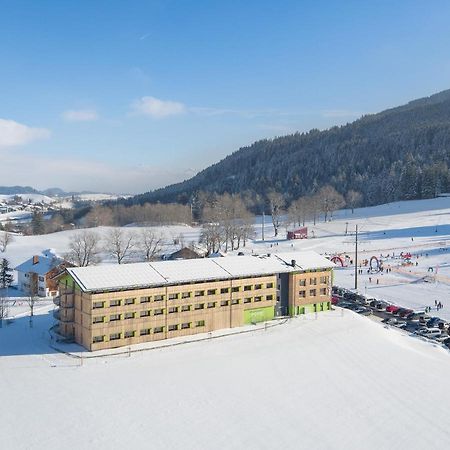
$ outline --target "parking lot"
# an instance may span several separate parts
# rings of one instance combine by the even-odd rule
[[[433,341],[450,349],[450,324],[446,321],[438,317],[433,316],[431,312],[417,311],[399,306],[385,301],[371,298],[341,287],[333,286],[333,290],[332,303],[337,306],[351,310],[361,315],[370,316],[383,323],[390,326],[396,327],[416,336]]]

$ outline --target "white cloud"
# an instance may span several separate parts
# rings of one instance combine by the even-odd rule
[[[0,119],[0,148],[4,148],[18,146],[27,144],[37,140],[49,138],[51,133],[48,129],[30,127],[12,120]]]
[[[99,118],[98,114],[95,110],[89,109],[82,110],[70,110],[64,111],[62,115],[64,120],[68,122],[81,122],[94,121]]]
[[[132,109],[135,114],[146,115],[155,118],[162,118],[170,116],[182,114],[186,112],[187,108],[183,103],[167,100],[161,100],[151,96],[145,96],[135,101],[132,105]]]

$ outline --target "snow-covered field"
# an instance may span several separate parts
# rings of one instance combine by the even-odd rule
[[[450,420],[447,413],[450,400],[450,352],[445,349],[346,310],[338,310],[298,318],[264,331],[193,343],[182,346],[96,359],[77,359],[58,352],[51,347],[48,329],[53,325],[52,304],[41,304],[30,328],[26,304],[18,302],[9,313],[17,318],[0,329],[0,435],[4,449],[117,448],[122,447],[188,449],[234,448],[263,449],[446,449],[450,442]],[[432,200],[400,203],[337,213],[332,222],[309,225],[315,237],[301,241],[286,241],[284,231],[275,239],[269,222],[265,227],[265,241],[261,242],[261,220],[256,226],[257,238],[240,251],[257,253],[307,249],[329,254],[346,253],[353,259],[354,236],[344,233],[360,226],[360,259],[390,254],[384,265],[394,269],[388,274],[359,276],[360,292],[416,308],[433,305],[435,298],[445,304],[439,315],[450,318],[450,254],[446,251],[450,238],[450,198]],[[59,254],[66,253],[72,230],[43,236],[18,236],[3,255],[14,265],[45,249],[52,248]],[[187,243],[198,240],[200,230],[186,225],[156,229],[165,234],[168,249],[175,249],[173,238],[183,234]],[[354,268],[336,269],[336,284],[352,287]],[[397,257],[401,251],[413,253],[413,266],[401,266]],[[98,228],[97,232],[104,236],[109,228]],[[129,227],[131,231],[139,232],[139,227]]]
[[[31,329],[27,318],[19,319],[0,330],[0,383],[1,413],[0,430],[3,449],[59,449],[63,448],[98,449],[125,448],[216,449],[410,449],[446,449],[450,441],[449,402],[450,355],[448,351],[344,310],[334,311],[306,316],[264,331],[189,344],[182,346],[107,358],[78,360],[54,351],[49,347],[47,330],[51,323],[51,316],[44,314],[36,316]]]

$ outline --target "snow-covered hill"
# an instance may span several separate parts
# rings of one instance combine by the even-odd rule
[[[26,317],[0,330],[0,397],[2,401],[2,418],[0,425],[3,449],[56,449],[76,447],[86,449],[137,448],[174,449],[310,449],[357,450],[446,448],[450,440],[448,417],[450,364],[450,352],[373,322],[348,311],[338,310],[291,320],[286,324],[263,331],[124,356],[78,360],[54,351],[49,347],[47,329],[51,323],[51,314],[37,315],[31,329]]]

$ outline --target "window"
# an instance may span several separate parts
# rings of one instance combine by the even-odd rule
[[[164,331],[164,327],[155,327],[154,330],[154,334],[161,333]]]
[[[238,299],[232,299],[231,304],[234,305],[235,305],[240,303],[240,300]]]
[[[300,292],[299,290],[299,297],[304,298],[306,297],[306,292],[305,290],[301,290]]]
[[[229,301],[221,301],[220,304],[221,307],[226,306],[227,306],[229,305]]]
[[[126,338],[130,338],[135,336],[135,331],[126,331],[124,337]]]
[[[178,325],[169,325],[168,328],[169,333],[170,331],[174,331],[178,330]]]
[[[155,309],[154,311],[154,315],[160,315],[164,314],[164,309]]]
[[[325,288],[321,288],[320,291],[320,295],[322,295],[322,296],[327,294],[327,289]]]
[[[274,286],[274,284],[272,283],[267,283],[266,286],[266,288],[273,288]]]
[[[148,328],[146,329],[141,329],[140,332],[140,336],[149,335],[150,335],[150,329]]]
[[[205,326],[205,321],[203,320],[199,320],[201,321],[196,321],[195,326],[197,327],[201,327]]]
[[[191,323],[182,323],[181,325],[181,329],[187,329],[191,328]]]
[[[250,285],[245,285],[244,287],[244,291],[250,291],[252,288],[252,286]]]
[[[273,300],[273,295],[267,295],[266,298],[267,301],[269,301]]]
[[[323,284],[327,284],[328,282],[328,276],[321,276],[320,279],[320,283]]]
[[[255,286],[255,290],[259,290],[262,289],[262,285],[260,284],[256,284]]]
[[[172,293],[168,295],[168,299],[170,300],[173,300],[178,299],[179,295],[178,293]]]
[[[44,281],[44,277],[43,276],[39,276],[39,281],[43,282]]]
[[[104,336],[94,336],[93,339],[93,343],[97,343],[105,341],[104,340]]]
[[[115,340],[117,340],[121,338],[121,333],[114,333],[110,335],[110,341]]]
[[[190,298],[191,296],[191,292],[183,292],[182,294],[182,298],[184,299],[186,298]]]
[[[194,295],[195,297],[204,296],[205,292],[204,290],[199,290],[201,291],[195,291]]]
[[[133,312],[128,312],[124,314],[124,319],[131,319],[135,318],[135,313]]]
[[[116,321],[121,319],[121,315],[119,314],[112,314],[114,315],[110,315],[110,322],[112,321]]]
[[[94,324],[97,323],[103,323],[105,318],[104,316],[98,316],[93,318],[93,322]]]
[[[207,291],[207,295],[215,295],[216,293],[216,289],[210,289]]]
[[[169,313],[177,313],[179,309],[178,307],[170,307],[168,310]]]
[[[317,278],[310,278],[310,285],[316,285],[317,283]]]
[[[251,303],[251,300],[253,299],[249,298],[244,298],[244,303]]]
[[[229,288],[221,288],[220,293],[223,294],[229,293]]]
[[[234,287],[232,287],[232,292],[238,292],[240,291],[240,287],[238,286]]]
[[[262,297],[260,296],[258,296],[254,298],[254,302],[260,302],[262,299]]]
[[[146,297],[141,297],[140,300],[141,305],[143,303],[147,303],[151,301],[151,297],[149,296],[144,296]]]
[[[164,295],[155,295],[154,298],[155,303],[157,301],[163,301],[164,299]]]
[[[151,315],[151,311],[149,310],[145,310],[140,312],[140,317],[147,317]]]
[[[300,279],[299,282],[299,286],[306,286],[306,279]]]
[[[93,302],[93,309],[103,308],[104,306],[104,302],[102,301],[96,301],[98,302]]]
[[[204,309],[204,304],[196,304],[194,308],[195,310],[199,310]]]
[[[110,303],[110,307],[120,306],[121,304],[121,300],[111,300]]]
[[[216,302],[210,302],[207,304],[207,308],[215,308],[216,306]]]
[[[126,305],[130,305],[135,303],[135,299],[133,298],[127,298],[126,300],[125,298],[124,304]]]
[[[309,295],[313,297],[317,296],[316,295],[316,289],[312,289],[309,291]]]
[[[183,312],[190,311],[191,309],[191,305],[182,305],[181,307],[181,311]]]

